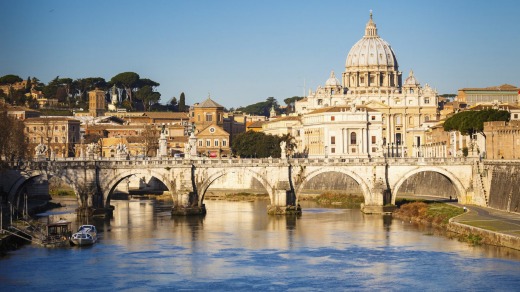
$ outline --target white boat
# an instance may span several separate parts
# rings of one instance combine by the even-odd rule
[[[94,244],[97,240],[97,231],[95,226],[93,225],[82,225],[78,230],[78,232],[74,233],[71,238],[71,242],[75,245],[82,246],[90,245]]]

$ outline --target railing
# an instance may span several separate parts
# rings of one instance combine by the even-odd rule
[[[69,167],[73,168],[78,167],[97,166],[103,168],[132,167],[138,166],[147,167],[185,167],[193,165],[201,167],[210,166],[214,167],[217,166],[225,167],[236,166],[285,166],[289,165],[322,166],[373,165],[383,165],[387,164],[391,166],[422,165],[473,165],[479,158],[454,157],[450,158],[435,158],[413,157],[407,158],[392,157],[388,158],[382,157],[366,157],[362,158],[344,157],[322,158],[290,158],[286,159],[276,158],[212,158],[198,157],[189,159],[183,158],[137,158],[123,159],[98,157],[94,159],[70,158],[62,158],[54,160],[30,161],[26,161],[26,166],[30,168],[53,167]]]

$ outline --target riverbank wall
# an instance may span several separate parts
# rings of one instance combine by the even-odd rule
[[[448,231],[456,233],[465,236],[476,236],[480,237],[482,243],[496,246],[505,247],[517,250],[520,250],[520,237],[502,233],[500,233],[484,229],[468,225],[456,222],[451,218],[447,228]]]
[[[492,161],[485,161],[479,175],[483,176],[482,177],[484,193],[490,194],[487,197],[487,207],[510,212],[520,213],[520,162],[516,161],[509,161],[496,160]]]

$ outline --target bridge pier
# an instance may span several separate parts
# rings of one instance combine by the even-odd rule
[[[267,206],[267,213],[270,215],[301,215],[301,208],[297,202],[294,190],[291,189],[288,181],[280,181],[273,192],[272,204]]]

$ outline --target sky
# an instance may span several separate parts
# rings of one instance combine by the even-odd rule
[[[404,80],[411,70],[422,85],[429,84],[441,94],[456,93],[459,88],[496,86],[506,83],[520,87],[520,22],[518,16],[520,1],[448,0],[427,1],[345,0],[267,0],[261,1],[233,0],[160,0],[148,1],[116,0],[62,1],[0,0],[0,76],[14,74],[23,78],[36,77],[46,84],[57,76],[65,78],[103,77],[108,81],[117,74],[130,71],[160,83],[161,102],[165,103],[185,92],[187,105],[204,101],[208,96],[227,108],[244,106],[274,97],[282,105],[284,99],[305,94],[324,84],[333,69],[340,80],[349,50],[362,37],[371,10],[381,38],[390,44],[396,55]]]

